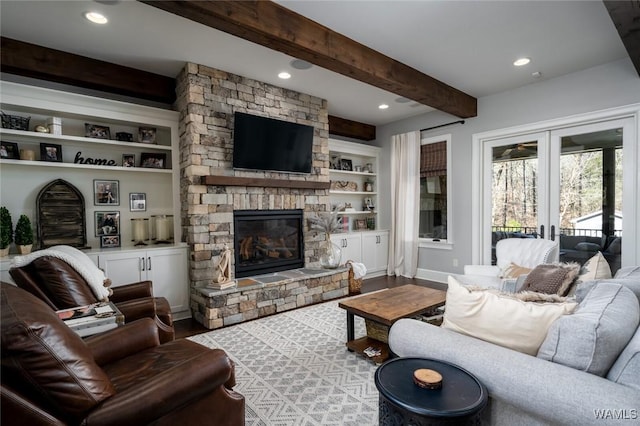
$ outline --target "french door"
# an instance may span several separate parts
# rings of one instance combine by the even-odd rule
[[[502,238],[544,238],[559,242],[559,261],[584,263],[598,252],[602,253],[614,274],[621,266],[628,250],[632,255],[628,259],[636,259],[637,181],[637,138],[634,118],[621,118],[491,139],[481,140],[482,205],[481,244],[481,263],[495,263],[495,244]]]

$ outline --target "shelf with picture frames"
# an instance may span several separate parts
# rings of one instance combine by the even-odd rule
[[[329,138],[330,160],[330,169],[329,173],[331,182],[329,194],[332,206],[340,206],[341,210],[337,213],[341,218],[343,225],[343,231],[350,232],[362,231],[355,226],[358,219],[367,219],[367,230],[378,230],[377,217],[378,199],[377,184],[378,158],[380,149],[373,146],[337,140]],[[353,220],[348,219],[353,215]]]

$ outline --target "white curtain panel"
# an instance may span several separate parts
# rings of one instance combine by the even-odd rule
[[[389,253],[388,274],[412,278],[416,276],[418,260],[418,244],[420,172],[420,132],[416,131],[392,136],[391,181],[391,193],[392,219],[389,247]]]

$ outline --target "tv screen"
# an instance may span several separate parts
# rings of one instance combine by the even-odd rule
[[[244,113],[236,112],[235,116],[233,160],[233,168],[245,169],[264,170],[304,173],[310,173],[312,164],[313,127]]]

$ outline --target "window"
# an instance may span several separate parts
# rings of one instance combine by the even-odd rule
[[[449,172],[451,168],[450,147],[451,135],[443,135],[438,137],[422,139],[420,157],[420,190],[419,237],[425,242],[443,243],[451,242],[451,215],[449,211],[451,189]]]

